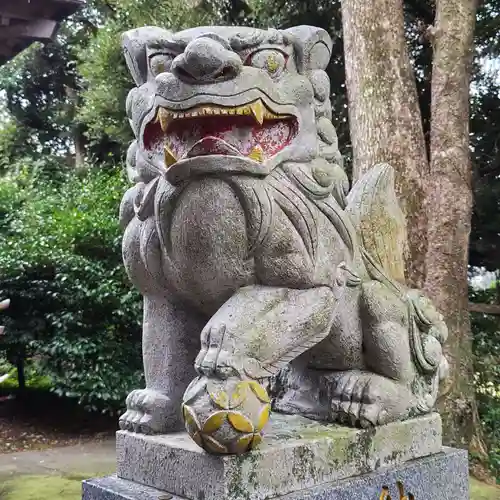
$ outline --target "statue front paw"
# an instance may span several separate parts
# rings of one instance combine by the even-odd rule
[[[195,362],[195,368],[198,374],[213,378],[225,380],[231,377],[240,377],[243,371],[243,363],[239,356],[237,356],[229,352],[216,347],[211,347],[204,351],[202,349]]]
[[[127,411],[120,417],[119,422],[120,429],[143,434],[161,434],[180,430],[184,427],[181,415],[181,401],[173,401],[167,396],[159,392],[149,389],[133,390],[127,398],[126,403]]]
[[[209,323],[203,330],[201,334],[201,350],[195,361],[195,368],[198,374],[213,378],[226,379],[230,377],[240,375],[242,371],[242,363],[240,357],[223,348],[226,331],[226,325],[222,323]]]

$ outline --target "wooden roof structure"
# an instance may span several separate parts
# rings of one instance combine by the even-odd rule
[[[56,32],[61,21],[75,12],[82,4],[82,0],[0,0],[0,66],[35,42],[46,42],[52,39]]]

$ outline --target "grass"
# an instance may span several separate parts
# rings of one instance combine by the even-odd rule
[[[500,500],[500,487],[498,487],[487,485],[475,479],[471,478],[470,485],[470,498],[473,500]]]
[[[5,485],[0,488],[0,500],[81,500],[81,481],[89,476],[85,475],[73,474],[64,477],[56,476],[20,476],[7,482]],[[471,487],[470,500],[500,500],[500,488],[486,485],[474,479],[471,479]]]
[[[20,476],[12,480],[8,481],[5,487],[6,493],[2,496],[0,496],[0,500],[54,500],[58,499],[71,500],[81,500],[81,481],[69,478],[54,476]]]

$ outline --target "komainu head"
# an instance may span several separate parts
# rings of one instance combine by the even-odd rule
[[[147,182],[160,174],[164,174],[169,182],[176,185],[194,175],[243,173],[254,176],[266,176],[277,166],[287,162],[308,163],[320,157],[328,162],[340,163],[336,133],[331,121],[330,86],[325,69],[330,59],[332,43],[328,34],[321,28],[302,26],[282,31],[235,27],[201,27],[174,33],[156,27],[144,27],[125,33],[123,42],[127,63],[137,86],[130,92],[127,103],[127,113],[136,138],[128,153],[129,177],[136,182]]]

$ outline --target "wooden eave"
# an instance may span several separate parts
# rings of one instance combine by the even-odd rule
[[[46,42],[52,39],[57,31],[60,22],[75,12],[82,4],[82,0],[0,0],[0,66],[35,42]]]

